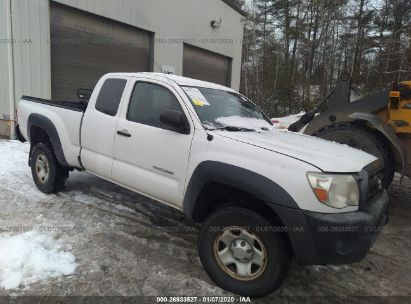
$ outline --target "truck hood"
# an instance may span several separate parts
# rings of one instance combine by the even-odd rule
[[[359,150],[350,147],[346,145],[339,144],[303,134],[277,130],[260,132],[239,132],[217,131],[219,135],[238,141],[292,157],[311,164],[325,172],[346,173],[352,173],[361,171],[368,164],[376,160],[374,156]]]

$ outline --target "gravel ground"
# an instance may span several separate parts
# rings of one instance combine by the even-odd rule
[[[50,230],[55,237],[63,241],[65,245],[76,257],[77,269],[73,275],[10,290],[0,289],[0,296],[137,296],[210,296],[231,295],[213,284],[201,266],[196,249],[197,228],[178,211],[155,202],[86,173],[72,173],[65,192],[47,196],[36,190],[27,163],[28,145],[13,141],[0,140],[0,228],[18,227],[24,230]],[[411,240],[410,236],[411,204],[411,180],[406,179],[401,186],[397,177],[389,191],[391,200],[390,221],[363,262],[339,267],[327,266],[302,267],[294,263],[291,268],[290,275],[281,289],[269,297],[256,301],[263,303],[272,303],[286,298],[289,303],[303,299],[314,302],[347,303],[347,297],[355,296],[357,301],[390,302],[408,302],[411,298]],[[367,296],[384,296],[376,299]]]

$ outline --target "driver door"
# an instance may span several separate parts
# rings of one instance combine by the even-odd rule
[[[181,206],[183,197],[186,174],[189,161],[191,143],[193,138],[194,131],[190,117],[184,111],[180,100],[173,87],[165,83],[158,81],[137,80],[117,123],[114,146],[114,162],[112,172],[112,179],[116,182],[152,198],[177,206]],[[159,119],[161,113],[167,110],[179,110],[188,118],[190,125],[190,134],[183,134],[168,130],[161,123]]]

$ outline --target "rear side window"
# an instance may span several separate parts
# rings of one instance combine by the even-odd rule
[[[96,110],[111,116],[115,116],[118,110],[122,95],[127,82],[127,80],[123,79],[107,79],[104,83],[101,89],[95,105]]]

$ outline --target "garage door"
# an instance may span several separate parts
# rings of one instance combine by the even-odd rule
[[[77,100],[76,94],[77,88],[94,88],[98,80],[103,74],[111,72],[138,72],[151,70],[151,48],[152,34],[148,32],[98,16],[52,2],[51,7],[51,56],[52,98],[63,100]]]
[[[183,75],[187,77],[203,80],[227,86],[230,86],[231,63],[231,59],[228,57],[185,44],[184,46]]]

